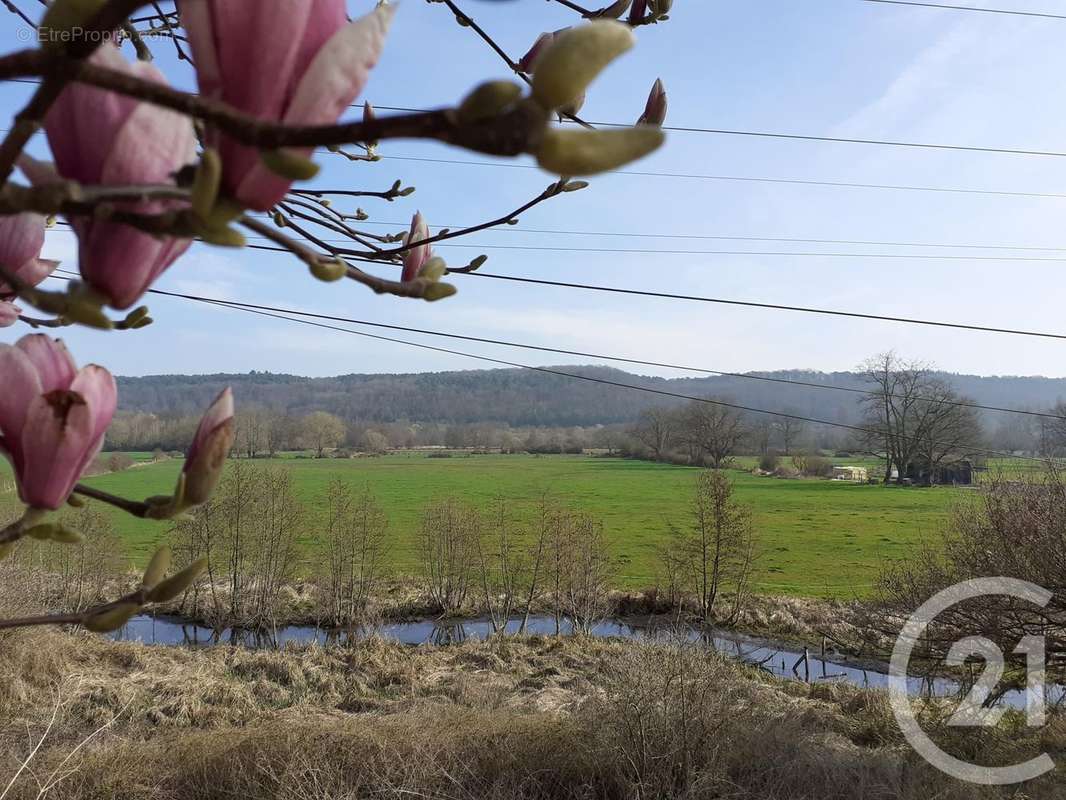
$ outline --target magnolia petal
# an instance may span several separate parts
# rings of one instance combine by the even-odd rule
[[[223,78],[216,48],[211,8],[208,0],[177,0],[176,5],[180,15],[181,24],[185,31],[195,64],[198,87],[201,94],[212,99],[221,99],[223,88]]]
[[[85,450],[77,470],[78,477],[82,474],[101,449],[107,429],[110,425],[117,406],[117,387],[113,377],[105,368],[95,365],[88,365],[79,371],[71,386],[71,390],[79,394],[85,401],[89,411],[91,427],[91,435],[89,447]]]
[[[49,144],[59,173],[68,179],[88,184],[100,183],[101,170],[112,148],[115,134],[139,104],[138,100],[110,91],[72,81],[63,91],[46,116],[45,128]],[[106,45],[97,49],[89,61],[94,64],[141,77],[151,74],[148,70],[159,71],[146,62],[144,67],[133,67],[114,46]]]
[[[297,85],[282,121],[288,124],[333,124],[365,87],[370,71],[377,63],[394,10],[392,6],[378,6],[369,14],[345,26],[331,37],[317,54]],[[228,175],[240,175],[239,183],[231,190],[242,203],[255,210],[267,210],[276,204],[291,187],[292,181],[277,175],[266,167],[253,150],[254,161],[249,161],[249,149],[228,143],[223,145],[222,154]],[[314,151],[310,148],[292,148],[295,153],[306,156]]]
[[[84,398],[74,392],[59,390],[38,396],[30,403],[21,439],[23,462],[19,475],[20,496],[24,503],[36,508],[59,509],[69,496],[94,445],[92,413]]]
[[[320,49],[299,81],[282,120],[288,124],[329,124],[336,121],[345,110],[362,91],[369,79],[370,72],[379,60],[395,10],[393,6],[379,5],[373,11],[338,30]]]
[[[3,377],[4,391],[0,392],[0,432],[3,436],[14,467],[17,472],[21,463],[21,433],[24,428],[27,410],[31,402],[42,393],[40,379],[32,361],[28,358],[24,350],[12,345],[0,344],[0,373]]]
[[[186,239],[159,239],[127,225],[105,221],[95,221],[88,226],[87,234],[79,237],[79,263],[81,273],[86,282],[107,296],[110,305],[117,309],[127,309],[139,300],[151,285],[192,243]]]
[[[28,263],[36,260],[40,253],[44,243],[45,231],[45,218],[38,214],[26,212],[18,214],[0,217],[0,265],[5,271],[17,274]]]
[[[122,125],[111,132],[111,147],[101,169],[99,183],[107,185],[121,185],[129,183],[146,183],[169,182],[173,173],[182,166],[193,161],[195,157],[195,133],[190,119],[184,115],[142,102],[126,119]],[[136,204],[138,210],[151,212],[150,204]],[[158,82],[166,84],[160,73]]]
[[[24,283],[32,287],[37,285],[54,272],[61,263],[57,260],[34,258],[26,262],[15,272],[15,276]]]
[[[59,389],[69,389],[77,373],[77,367],[71,355],[62,341],[43,334],[28,334],[20,339],[15,346],[24,353],[37,372],[40,387],[38,393],[46,393]]]
[[[664,134],[660,128],[652,126],[639,126],[632,128],[605,130],[569,130],[551,129],[546,132],[537,153],[537,160],[541,167],[560,176],[586,176],[617,168],[636,160],[656,150],[664,141]]]
[[[21,309],[13,303],[6,301],[0,301],[0,328],[12,327],[18,320]]]

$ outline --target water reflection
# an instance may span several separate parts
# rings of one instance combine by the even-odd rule
[[[408,645],[448,645],[489,638],[494,631],[491,621],[484,619],[456,620],[427,620],[383,623],[347,631],[329,630],[312,626],[286,626],[266,631],[253,631],[236,628],[216,629],[166,617],[137,616],[111,636],[116,640],[161,645],[201,647],[223,644],[261,649],[280,648],[289,643],[303,644],[340,645],[374,635]],[[885,673],[834,662],[830,656],[824,658],[804,650],[783,649],[766,640],[708,628],[672,625],[662,621],[607,619],[592,628],[592,636],[641,641],[684,641],[703,644],[744,663],[754,666],[778,677],[816,682],[844,682],[868,688],[887,689],[888,677]],[[959,693],[959,684],[946,678],[909,677],[908,688],[913,695],[949,696]],[[531,616],[524,624],[528,634],[555,635],[557,626],[555,616]],[[1012,690],[1004,694],[1003,703],[1018,708],[1025,708],[1025,691]],[[1049,702],[1061,700],[1066,688],[1049,686]],[[518,633],[523,621],[515,617],[504,626],[508,634]],[[575,626],[565,618],[558,624],[561,634],[572,635]]]

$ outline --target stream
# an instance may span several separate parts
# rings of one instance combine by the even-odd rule
[[[803,664],[804,650],[782,646],[766,639],[721,630],[681,626],[654,619],[606,619],[594,627],[592,636],[637,641],[676,640],[679,629],[690,643],[701,643],[741,662],[757,666],[778,677],[813,682],[844,682],[867,688],[887,689],[888,673],[847,664],[846,656],[830,651],[824,659],[812,651]],[[346,641],[348,635],[313,626],[286,626],[269,633],[227,628],[219,631],[176,618],[137,615],[110,637],[118,641],[134,641],[155,645],[200,647],[230,645],[261,649],[279,648],[289,643],[304,644],[313,642],[322,645]],[[359,629],[353,636],[357,639],[372,635],[409,645],[445,645],[489,638],[493,628],[487,618],[458,620],[424,620],[380,623]],[[947,678],[909,677],[908,690],[915,695],[953,696],[959,692],[959,683]],[[546,615],[530,616],[526,628],[528,634],[554,635],[556,631],[556,618]],[[1005,693],[1002,702],[1014,708],[1025,708],[1025,693],[1021,689]],[[1066,695],[1066,687],[1057,685],[1049,687],[1049,703]],[[506,628],[509,633],[517,632],[520,619],[510,619]],[[563,634],[572,634],[573,627],[565,618],[560,629]]]

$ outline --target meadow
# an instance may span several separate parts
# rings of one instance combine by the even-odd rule
[[[312,525],[300,538],[310,546],[316,538],[313,521],[329,482],[337,476],[355,488],[367,486],[376,494],[389,520],[387,568],[394,574],[414,573],[417,569],[416,537],[423,507],[435,498],[453,495],[486,508],[497,495],[510,499],[518,519],[528,516],[544,491],[602,520],[617,566],[617,585],[635,590],[655,584],[658,573],[657,548],[669,538],[671,526],[684,526],[689,520],[688,504],[696,469],[620,459],[583,456],[473,455],[458,453],[450,458],[429,458],[425,452],[407,452],[372,458],[338,460],[295,457],[255,461],[257,465],[291,470],[298,495],[310,514]],[[739,501],[751,506],[760,540],[757,585],[761,593],[817,597],[853,598],[868,594],[883,562],[902,558],[915,543],[936,536],[952,505],[966,490],[898,488],[810,479],[788,480],[755,476],[739,469],[730,471]],[[136,499],[170,492],[183,462],[169,459],[89,478],[87,483],[113,493]],[[156,544],[167,539],[168,524],[137,519],[115,510],[113,519],[133,565],[142,565]]]

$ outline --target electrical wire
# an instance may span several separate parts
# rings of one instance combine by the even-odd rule
[[[1061,15],[1042,12],[1025,11],[955,5],[929,2],[918,2],[914,0],[863,0],[866,2],[879,3],[883,4],[909,6],[948,10],[991,13],[998,14],[1053,19],[1066,20],[1066,15]]]
[[[869,396],[877,394],[868,390],[746,373],[740,373],[588,352],[549,347],[489,338],[344,317],[244,302],[220,299],[151,288],[150,293],[171,297],[210,303],[224,303],[228,305],[276,313],[406,332],[480,343],[624,363],[715,375],[740,379],[824,390],[838,391]],[[946,405],[996,412],[1011,413],[1066,422],[1066,416],[1052,413],[993,406],[964,401],[955,401],[926,397],[904,397],[889,393],[890,398],[940,403]]]

